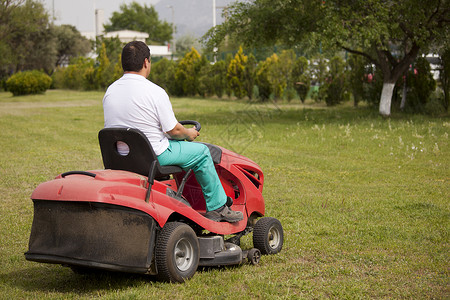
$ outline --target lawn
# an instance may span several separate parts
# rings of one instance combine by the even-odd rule
[[[30,194],[37,185],[65,171],[103,168],[96,133],[103,127],[102,92],[55,91],[36,96],[13,97],[8,93],[0,93],[0,190],[3,196],[0,202],[0,298],[9,299],[38,298],[68,299],[72,298],[143,299],[219,298],[223,299],[288,298],[425,298],[448,299],[450,295],[450,247],[449,240],[450,218],[450,118],[395,114],[389,119],[381,118],[374,110],[344,106],[330,109],[314,103],[250,104],[246,102],[191,98],[173,98],[172,102],[178,119],[195,119],[202,123],[202,131],[199,140],[223,146],[246,156],[259,163],[265,174],[266,215],[276,217],[282,222],[285,232],[285,243],[280,255],[264,256],[258,266],[243,265],[238,267],[199,270],[192,279],[184,284],[161,283],[148,276],[111,273],[79,275],[64,267],[25,261],[23,253],[27,251],[33,211]],[[251,236],[243,239],[243,246],[251,247]]]

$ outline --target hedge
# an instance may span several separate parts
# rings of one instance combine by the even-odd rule
[[[19,72],[13,75],[6,81],[6,87],[8,91],[12,92],[14,96],[43,93],[51,87],[52,81],[51,77],[40,71],[34,70],[32,71]]]

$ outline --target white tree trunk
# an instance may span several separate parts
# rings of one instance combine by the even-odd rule
[[[380,102],[379,109],[380,114],[384,116],[390,116],[391,110],[391,104],[393,92],[395,84],[396,83],[383,83],[383,85]]]

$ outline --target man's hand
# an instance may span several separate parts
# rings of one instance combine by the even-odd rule
[[[200,135],[198,131],[197,131],[194,126],[193,128],[186,129],[186,130],[188,133],[187,138],[186,136],[186,140],[191,141],[195,140],[196,137]]]
[[[172,138],[178,140],[184,140],[191,141],[195,140],[196,137],[199,136],[199,132],[194,128],[186,128],[182,125],[180,123],[176,123],[178,124],[171,130],[166,133]]]

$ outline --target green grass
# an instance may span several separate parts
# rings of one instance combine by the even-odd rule
[[[449,264],[450,176],[449,117],[433,118],[415,115],[395,115],[385,120],[369,109],[348,107],[328,108],[315,104],[253,104],[207,99],[172,98],[178,119],[195,119],[203,123],[200,140],[224,146],[246,156],[259,163],[265,174],[266,215],[278,218],[285,228],[285,244],[281,254],[263,257],[259,266],[242,265],[238,267],[201,270],[186,284],[170,284],[157,282],[151,277],[125,274],[103,273],[95,275],[76,275],[68,268],[25,261],[23,253],[27,250],[33,210],[30,194],[37,185],[65,171],[99,169],[102,165],[96,134],[103,127],[102,92],[56,91],[37,96],[13,97],[8,93],[0,93],[0,190],[2,197],[0,204],[0,298],[9,299],[38,298],[70,299],[87,298],[125,299],[172,298],[250,299],[261,298],[429,298],[446,299],[450,297]],[[243,240],[244,246],[251,247],[251,236]]]

